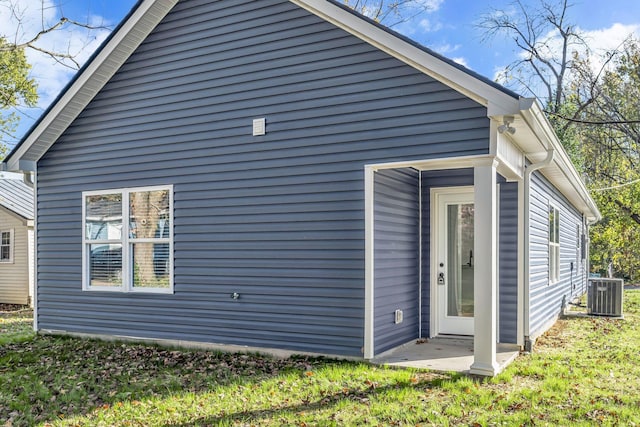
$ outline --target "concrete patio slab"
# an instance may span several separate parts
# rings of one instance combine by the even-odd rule
[[[373,359],[372,363],[389,366],[420,368],[440,371],[468,373],[473,362],[473,339],[456,337],[439,337],[426,340],[409,343],[383,354]],[[497,361],[500,371],[513,361],[520,353],[519,346],[512,344],[497,344]]]

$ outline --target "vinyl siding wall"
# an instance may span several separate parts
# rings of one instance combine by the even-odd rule
[[[38,163],[38,324],[41,329],[244,345],[357,356],[362,355],[364,312],[364,164],[488,153],[489,125],[485,108],[286,1],[190,1],[179,3]],[[175,295],[99,293],[81,291],[81,191],[174,184]],[[251,137],[252,119],[266,117],[266,136]],[[241,295],[236,301],[229,297],[234,291]]]
[[[534,338],[543,333],[545,328],[560,314],[564,304],[568,303],[572,298],[581,294],[586,288],[587,276],[585,270],[585,262],[581,259],[578,247],[580,240],[576,233],[577,228],[584,230],[582,215],[537,171],[532,175],[530,195],[531,212],[530,217],[530,318],[529,337]],[[549,216],[548,211],[550,203],[559,209],[560,215],[560,280],[555,283],[549,283]],[[574,265],[573,270],[570,263]]]
[[[419,172],[413,169],[406,168],[393,170],[383,170],[375,172],[374,247],[375,254],[374,291],[374,333],[374,349],[376,354],[418,338],[419,324],[420,266],[420,215]],[[395,310],[403,310],[403,322],[395,324]]]
[[[500,206],[499,215],[499,271],[499,342],[506,343],[517,343],[518,297],[518,190],[518,182],[506,182],[500,178],[500,185],[499,202]]]
[[[28,228],[24,220],[0,208],[0,231],[13,231],[13,258],[12,262],[0,262],[0,303],[17,304],[29,304],[29,267],[30,261],[29,257],[28,232]]]

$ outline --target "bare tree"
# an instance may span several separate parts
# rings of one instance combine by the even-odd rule
[[[85,20],[73,20],[63,13],[62,3],[55,3],[56,0],[0,0],[0,61],[3,65],[0,69],[0,160],[8,150],[6,143],[15,143],[15,134],[20,117],[27,115],[23,109],[36,107],[38,101],[37,82],[32,73],[32,62],[34,57],[27,55],[29,51],[50,58],[55,64],[75,70],[81,66],[83,53],[91,42],[95,41],[98,30],[107,28],[103,25],[91,22],[89,18]],[[77,37],[79,28],[87,36]]]
[[[401,23],[406,22],[424,13],[428,13],[437,9],[443,0],[343,0],[344,4],[366,16],[389,27],[392,27]]]
[[[36,26],[32,19],[28,19],[28,9],[34,9],[36,1],[12,0],[0,0],[0,14],[7,14],[11,19],[14,30],[7,33],[5,28],[0,30],[0,35],[5,39],[5,43],[0,47],[0,51],[20,50],[25,51],[30,49],[42,53],[62,65],[77,69],[81,64],[76,60],[79,50],[73,51],[71,47],[71,43],[69,39],[65,46],[51,48],[42,42],[53,33],[67,30],[71,27],[77,27],[87,29],[88,31],[107,28],[103,25],[91,23],[88,19],[84,21],[74,20],[64,15],[62,5],[44,0],[39,0],[38,10],[39,18]],[[80,50],[89,43],[85,42]]]
[[[567,12],[571,6],[567,0],[552,2],[541,0],[538,7],[534,8],[517,0],[511,4],[511,10],[492,9],[489,13],[483,15],[476,26],[485,33],[482,39],[486,41],[500,35],[510,37],[520,51],[519,58],[504,69],[502,80],[506,82],[513,80],[524,89],[542,100],[552,112],[558,112],[562,106],[564,90],[568,73],[573,66],[574,50],[588,50],[585,42],[574,24],[568,23]]]

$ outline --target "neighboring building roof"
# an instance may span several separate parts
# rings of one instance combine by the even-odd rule
[[[33,220],[34,216],[33,212],[34,200],[33,189],[22,180],[22,175],[18,174],[4,173],[0,173],[0,206],[1,206],[27,220]]]
[[[539,162],[545,158],[549,149],[557,153],[551,165],[542,171],[591,221],[600,219],[600,213],[554,132],[541,107],[535,100],[524,98],[490,80],[375,22],[356,13],[336,0],[289,0],[297,5],[467,96],[487,108],[487,115],[499,123],[506,116],[515,118],[514,126],[525,128],[510,139],[531,162]],[[35,171],[35,164],[53,144],[175,5],[179,0],[140,0],[128,15],[109,37],[20,142],[0,165],[0,169]]]

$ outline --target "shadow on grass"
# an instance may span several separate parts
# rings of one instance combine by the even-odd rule
[[[280,406],[276,408],[245,410],[237,411],[228,414],[213,416],[205,416],[193,418],[186,422],[165,423],[162,427],[187,427],[204,425],[208,426],[219,425],[236,425],[243,422],[260,423],[271,418],[273,422],[280,420],[286,424],[286,416],[294,416],[298,414],[310,414],[318,411],[331,410],[346,401],[366,404],[372,399],[390,392],[400,392],[404,389],[437,389],[444,382],[454,382],[464,376],[457,374],[451,375],[444,375],[440,378],[417,384],[412,384],[408,382],[397,382],[381,387],[370,387],[366,389],[350,389],[326,394],[314,401],[307,401],[296,404]],[[301,421],[300,425],[307,425]]]
[[[107,425],[124,424],[126,419],[144,420],[147,415],[136,412],[136,405],[145,400],[145,406],[180,404],[186,394],[227,394],[218,400],[220,406],[211,408],[205,413],[172,417],[176,423],[166,425],[212,425],[267,418],[297,411],[312,411],[333,406],[345,401],[361,402],[391,390],[437,388],[444,382],[456,382],[462,375],[423,373],[419,382],[411,383],[409,371],[399,371],[398,377],[389,376],[379,385],[364,381],[371,371],[388,372],[392,370],[361,363],[320,358],[295,357],[288,359],[273,359],[265,356],[176,349],[143,344],[119,343],[59,336],[37,336],[29,341],[0,345],[0,423],[16,426],[52,422],[58,424],[85,425],[106,416]],[[229,396],[229,388],[241,387],[256,391],[266,383],[274,385],[274,389],[300,386],[301,381],[320,378],[329,385],[317,385],[316,396],[303,389],[279,393],[271,406],[254,405],[257,409],[239,409],[234,412],[228,411],[237,403]],[[119,419],[108,411],[125,404],[131,407],[125,419]],[[322,371],[338,371],[333,379],[324,379]],[[301,398],[298,391],[307,396]]]

